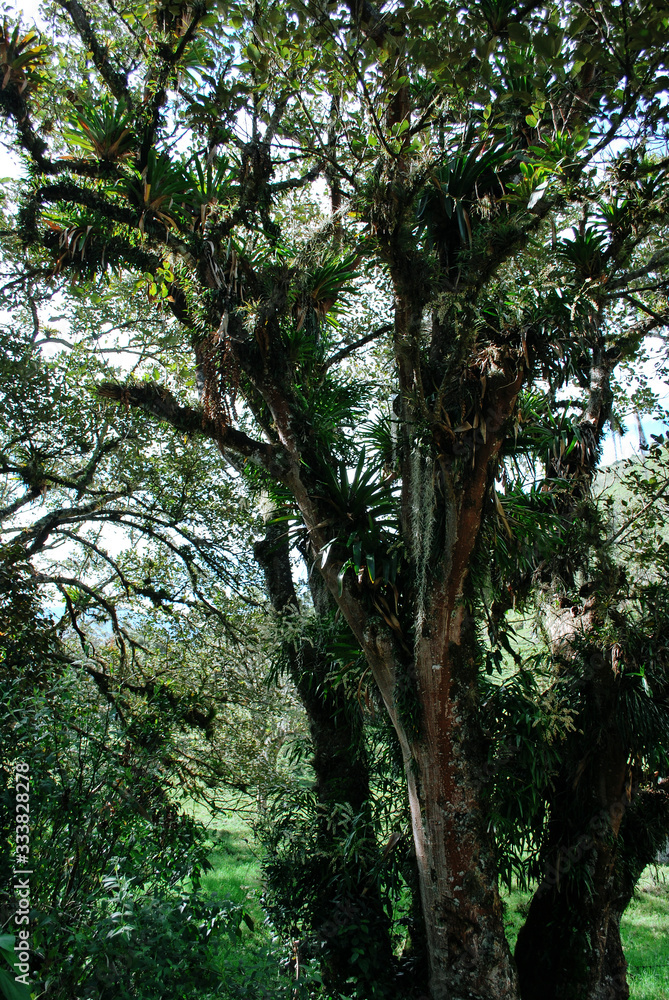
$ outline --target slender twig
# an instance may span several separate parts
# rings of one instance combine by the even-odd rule
[[[364,337],[352,344],[348,345],[337,352],[333,356],[327,360],[323,366],[325,370],[338,363],[355,351],[361,348],[383,334],[392,331],[394,324],[388,323],[380,327]]]
[[[609,546],[615,542],[630,526],[640,519],[643,515],[669,488],[669,479],[665,483],[637,513],[627,520],[623,526],[610,538],[603,542],[604,546]]]

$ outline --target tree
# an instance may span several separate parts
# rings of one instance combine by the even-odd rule
[[[265,687],[263,655],[251,635],[253,612],[261,595],[253,558],[239,541],[253,526],[244,491],[228,476],[212,491],[210,479],[212,451],[207,442],[158,435],[133,415],[81,393],[82,382],[114,373],[96,341],[91,348],[89,324],[78,303],[70,317],[68,347],[49,360],[42,356],[43,344],[54,346],[54,328],[26,332],[19,307],[14,310],[14,330],[1,332],[3,385],[0,427],[0,468],[3,474],[2,535],[7,547],[2,562],[11,567],[19,554],[30,563],[33,582],[51,608],[62,608],[57,630],[63,642],[60,654],[94,681],[105,700],[140,728],[148,725],[153,711],[164,734],[163,753],[168,756],[169,715],[192,729],[187,754],[182,756],[183,732],[172,741],[169,753],[185,785],[192,778],[194,789],[205,779],[251,789],[269,778],[261,776],[263,758],[270,769],[281,742],[279,718],[293,709],[289,695],[278,696]],[[119,290],[110,289],[96,311],[97,322]],[[191,645],[206,620],[206,638],[195,655]],[[141,336],[143,316],[126,317]],[[61,300],[61,319],[71,311]],[[152,332],[167,334],[155,321]],[[197,731],[205,742],[198,749]]]
[[[51,997],[134,996],[140,983],[143,996],[159,996],[168,988],[188,995],[220,981],[215,952],[222,934],[238,933],[245,911],[228,900],[209,900],[200,887],[201,874],[208,868],[205,828],[185,813],[171,792],[163,755],[129,727],[114,703],[105,700],[93,681],[71,667],[54,623],[44,616],[35,582],[18,546],[3,550],[0,577],[0,685],[2,712],[0,811],[3,883],[0,892],[0,919],[5,930],[14,933],[18,900],[16,879],[10,876],[16,865],[15,774],[37,791],[31,802],[30,865],[34,878],[30,880],[30,978],[21,980]],[[3,972],[2,995],[28,997],[32,994]],[[156,964],[155,953],[164,949],[164,960]]]
[[[135,273],[153,299],[172,308],[190,345],[200,396],[186,401],[156,382],[103,382],[98,392],[185,432],[210,438],[229,461],[251,471],[277,503],[292,505],[305,529],[307,553],[366,658],[402,749],[430,969],[430,1000],[448,997],[511,998],[519,991],[504,935],[485,779],[489,745],[480,710],[480,672],[499,658],[518,571],[513,527],[537,515],[560,572],[545,571],[547,588],[578,580],[594,532],[566,532],[568,519],[588,510],[589,482],[610,410],[610,383],[616,364],[634,358],[645,335],[665,324],[667,165],[663,158],[668,16],[664,4],[455,4],[208,5],[114,8],[61,0],[57,14],[58,52],[6,27],[0,107],[28,166],[17,226],[31,276],[69,275],[82,292],[103,282],[112,266]],[[322,199],[326,185],[332,217],[308,235],[290,217],[302,198]],[[523,485],[522,462],[550,440],[558,445],[533,491]],[[384,420],[370,358],[376,353],[394,401]],[[526,421],[536,393],[544,398],[542,421]],[[511,554],[487,564],[486,544]],[[628,762],[620,759],[615,782],[624,781]]]
[[[358,954],[359,988],[369,995],[383,991],[382,979],[392,972],[389,919],[374,878],[380,855],[371,824],[369,779],[360,709],[329,683],[333,655],[323,647],[332,612],[323,589],[313,597],[323,621],[316,625],[297,599],[285,530],[278,522],[268,525],[268,537],[251,552],[240,544],[240,535],[258,532],[248,483],[232,469],[222,476],[207,439],[158,434],[140,416],[81,394],[81,384],[117,374],[110,364],[129,355],[138,374],[161,367],[168,380],[181,365],[168,320],[140,298],[121,324],[113,322],[131,289],[113,281],[91,309],[75,297],[59,295],[58,323],[68,320],[67,336],[39,315],[54,299],[53,293],[37,294],[9,262],[3,292],[14,308],[14,330],[0,333],[4,351],[0,444],[5,500],[0,516],[4,537],[11,542],[3,566],[19,553],[30,560],[32,578],[47,600],[60,597],[65,606],[57,629],[64,641],[60,657],[93,680],[105,702],[117,713],[128,741],[160,757],[162,794],[189,793],[216,806],[222,787],[256,795],[261,805],[274,785],[285,785],[289,775],[279,758],[285,740],[298,738],[304,728],[296,697],[304,703],[312,732],[321,847],[311,863],[313,910],[304,929],[303,952],[316,941],[330,981],[345,985],[352,953]],[[278,621],[270,623],[253,569],[253,556],[262,565]],[[345,861],[337,845],[343,838],[341,808],[357,833],[355,852]],[[284,667],[289,680],[281,687],[266,682],[273,659],[275,675]],[[298,642],[286,640],[286,627],[307,629]],[[344,892],[336,884],[342,875],[353,883]],[[361,950],[358,937],[367,926],[368,944]],[[42,350],[59,352],[47,361]],[[287,609],[295,621],[281,619]],[[214,491],[210,480],[221,477]]]

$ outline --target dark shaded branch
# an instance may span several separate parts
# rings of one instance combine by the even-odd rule
[[[658,325],[666,325],[669,321],[669,313],[662,315],[657,313],[632,295],[626,292],[624,296],[630,303],[634,305],[640,310],[656,320]]]
[[[324,166],[324,162],[320,161],[298,178],[292,178],[272,184],[268,184],[268,190],[273,193],[300,188],[313,181],[323,172]]]
[[[338,363],[350,354],[366,345],[378,337],[393,330],[393,324],[389,323],[384,325],[352,344],[348,345],[337,352],[330,358],[325,361],[324,370],[326,370]]]
[[[97,670],[87,663],[83,669],[94,681],[97,687],[107,700],[111,699],[115,705],[115,691],[119,692],[128,691],[144,697],[150,702],[154,697],[157,691],[168,701],[170,707],[178,713],[179,721],[184,722],[193,727],[201,729],[208,735],[212,735],[215,710],[212,705],[206,714],[196,706],[190,707],[184,711],[182,700],[167,685],[158,683],[154,679],[141,684],[124,681],[118,683],[114,691],[111,686],[112,678],[105,672]],[[229,698],[218,696],[217,701],[222,704],[228,703]]]
[[[95,474],[100,463],[104,457],[116,451],[121,443],[122,438],[117,438],[107,441],[101,440],[108,427],[106,425],[100,434],[98,443],[89,461],[81,472],[76,474],[76,481],[78,493],[80,498],[93,481]]]
[[[35,197],[38,202],[63,202],[77,204],[98,211],[106,218],[130,227],[134,229],[138,229],[140,209],[135,210],[115,204],[93,191],[78,186],[68,181],[43,186],[36,191]],[[162,243],[167,243],[167,231],[165,227],[149,221],[144,224],[145,231],[150,233],[154,237],[158,237]]]
[[[623,352],[627,349],[632,348],[639,343],[652,332],[662,327],[669,326],[669,310],[664,314],[655,314],[650,312],[650,310],[643,310],[648,314],[648,318],[641,321],[628,328],[619,336],[614,339],[613,343],[618,351]]]
[[[288,470],[287,456],[275,446],[252,439],[243,432],[219,420],[213,420],[200,411],[180,405],[169,391],[153,383],[124,386],[106,382],[98,386],[98,395],[103,398],[117,401],[136,407],[153,416],[168,423],[181,432],[191,434],[200,433],[214,440],[223,453],[229,451],[243,457],[255,465],[264,469],[276,478],[282,479]]]
[[[206,3],[193,4],[191,11],[191,21],[175,49],[171,49],[168,45],[161,43],[156,46],[156,51],[162,63],[155,79],[151,81],[154,87],[154,93],[148,108],[148,120],[141,144],[141,158],[143,166],[148,160],[149,151],[154,144],[157,130],[160,124],[161,111],[167,100],[167,85],[170,74],[181,58],[187,46],[192,39],[202,19],[206,14]]]
[[[29,555],[34,555],[43,548],[50,534],[59,526],[63,524],[86,520],[108,501],[117,499],[123,496],[126,492],[115,492],[84,506],[76,508],[61,508],[51,512],[29,527],[24,529],[15,539],[15,543],[26,546],[32,541],[29,549],[27,549]]]
[[[650,272],[663,267],[669,263],[669,250],[664,249],[653,254],[649,260],[643,265],[616,278],[607,283],[607,291],[609,295],[614,291],[618,289],[623,289],[625,294],[642,290],[638,288],[628,288],[631,282],[639,278],[647,278]]]
[[[57,0],[58,4],[68,13],[77,32],[87,48],[92,54],[94,64],[115,98],[119,99],[124,98],[130,106],[132,101],[128,87],[127,74],[114,67],[110,61],[108,48],[100,42],[94,30],[88,15],[82,6],[75,0]]]
[[[32,493],[28,492],[10,504],[0,510],[0,522],[6,518],[14,514],[24,506],[35,499]]]
[[[54,575],[35,572],[34,579],[39,583],[56,585],[63,594],[68,597],[66,588],[70,587],[80,591],[88,596],[91,600],[105,611],[109,617],[115,634],[118,640],[121,657],[124,663],[127,657],[125,645],[126,640],[133,648],[139,648],[139,644],[134,640],[120,624],[114,605],[103,597],[99,591],[76,578],[58,574]],[[74,613],[76,622],[77,610],[73,607],[70,616]],[[76,630],[81,636],[81,632],[77,625]],[[71,605],[71,600],[66,603]]]

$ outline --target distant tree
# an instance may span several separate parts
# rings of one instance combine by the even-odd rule
[[[172,790],[163,755],[104,698],[95,683],[71,665],[56,628],[41,606],[39,590],[19,547],[3,549],[0,567],[0,865],[0,920],[5,934],[15,934],[15,818],[16,764],[33,792],[30,798],[30,990],[15,985],[13,975],[1,980],[3,997],[30,997],[32,989],[52,998],[121,996],[134,996],[140,983],[143,997],[160,996],[163,990],[181,990],[184,995],[216,984],[221,979],[215,956],[223,934],[237,933],[244,918],[244,908],[229,901],[208,899],[201,889],[201,876],[209,867],[206,829],[183,810]]]
[[[378,893],[373,871],[381,852],[374,835],[362,715],[357,701],[332,684],[333,654],[324,645],[334,611],[324,591],[298,601],[284,525],[271,522],[265,539],[251,548],[240,540],[265,530],[253,508],[260,484],[247,482],[233,467],[222,473],[206,439],[157,435],[141,416],[102,402],[81,387],[114,374],[113,364],[130,357],[134,372],[161,371],[171,379],[180,365],[169,320],[141,298],[120,324],[113,321],[129,288],[114,281],[93,309],[60,291],[58,327],[40,314],[55,307],[53,292],[40,295],[10,264],[3,289],[14,309],[14,329],[0,334],[3,342],[0,438],[5,505],[0,514],[3,536],[11,543],[8,552],[25,557],[43,600],[63,607],[56,631],[63,642],[61,657],[94,681],[102,698],[116,711],[128,739],[161,758],[162,792],[187,792],[215,806],[230,788],[264,801],[269,792],[289,780],[283,745],[303,736],[303,704],[310,724],[313,773],[321,811],[322,849],[313,862],[320,874],[312,887],[315,907],[304,933],[303,952],[317,939],[331,978],[346,983],[352,953],[360,955],[360,977],[367,993],[390,966],[389,915]],[[341,807],[352,811],[367,861],[358,850],[345,866],[351,887],[341,891],[341,850],[331,821]],[[277,619],[269,620],[256,562],[263,566],[267,594]],[[269,673],[287,675],[288,684],[267,683]],[[363,955],[358,938],[364,927],[369,939]],[[332,930],[333,905],[341,917]]]

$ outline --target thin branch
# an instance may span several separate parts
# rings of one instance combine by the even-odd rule
[[[338,363],[350,354],[366,345],[378,337],[393,330],[393,324],[388,323],[382,326],[354,343],[343,348],[337,352],[324,363],[324,370],[328,370],[332,366]]]
[[[620,289],[624,289],[628,286],[630,282],[638,278],[648,277],[649,273],[657,268],[665,267],[669,260],[669,250],[665,249],[654,254],[644,265],[613,280],[607,288],[609,295],[613,290]],[[632,289],[632,291],[638,291],[642,289]],[[623,290],[622,294],[626,294]]]
[[[663,325],[669,322],[669,314],[662,315],[658,314],[632,295],[628,293],[624,293],[624,297],[631,303],[657,321],[658,325]]]
[[[110,565],[119,578],[127,594],[129,594],[131,585],[118,565],[105,551],[101,549],[92,541],[67,530],[61,529],[56,529],[54,534],[71,539],[76,543],[81,545],[93,551],[102,559]]]
[[[61,508],[46,515],[29,527],[22,530],[14,540],[16,544],[26,545],[33,540],[28,553],[32,556],[43,548],[50,534],[62,524],[85,520],[92,514],[96,512],[109,500],[114,500],[126,495],[122,492],[116,492],[106,496],[104,500],[98,499],[91,503],[78,508]]]
[[[634,523],[641,518],[646,511],[665,493],[669,490],[669,478],[662,487],[654,493],[649,501],[639,511],[626,521],[624,525],[610,538],[606,540],[603,544],[607,547],[611,545]]]
[[[127,656],[125,644],[126,639],[133,648],[138,645],[119,623],[115,607],[112,603],[104,598],[98,590],[73,577],[35,572],[34,579],[39,583],[54,584],[65,594],[67,593],[60,588],[72,587],[84,593],[91,598],[93,602],[105,610],[110,619],[119,643],[122,659],[125,663]]]
[[[9,505],[2,509],[0,509],[0,522],[11,515],[15,514],[20,509],[27,504],[32,502],[35,498],[32,494],[28,492]]]
[[[40,321],[35,299],[33,295],[28,295],[27,297],[29,306],[33,321],[33,332],[32,341],[35,342],[40,335]]]
[[[323,171],[325,165],[320,161],[298,178],[293,178],[268,185],[268,189],[272,192],[276,192],[294,189],[302,187],[318,178]]]
[[[108,46],[102,44],[95,32],[87,13],[76,0],[57,0],[58,4],[68,13],[76,30],[86,47],[92,54],[93,62],[112,93],[118,99],[124,98],[130,106],[132,101],[128,86],[127,74],[115,68],[110,62]]]

